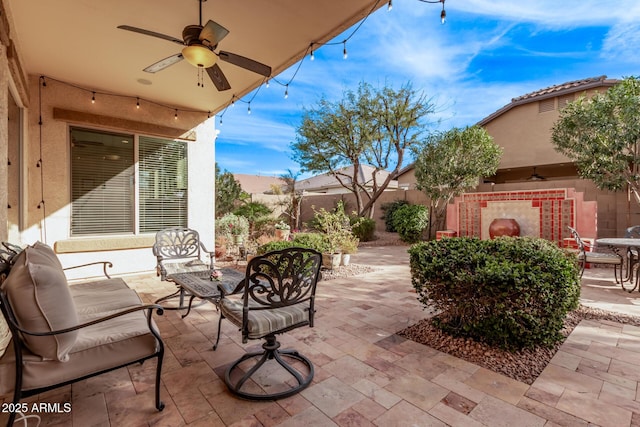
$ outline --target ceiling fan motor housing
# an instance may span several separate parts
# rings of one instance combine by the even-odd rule
[[[203,27],[199,25],[187,25],[183,30],[182,35],[185,45],[190,46],[193,44],[202,44],[199,38],[201,32]]]

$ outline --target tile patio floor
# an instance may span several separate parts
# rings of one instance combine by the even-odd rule
[[[298,395],[275,402],[247,402],[231,396],[221,379],[226,365],[240,356],[246,349],[260,344],[255,341],[242,346],[239,331],[224,321],[220,348],[214,352],[211,347],[216,335],[218,315],[213,305],[207,304],[195,310],[183,321],[174,310],[156,319],[167,348],[163,372],[162,397],[167,409],[160,413],[153,408],[154,361],[122,369],[38,396],[41,402],[72,402],[72,412],[65,414],[41,414],[41,426],[295,426],[557,426],[640,426],[640,328],[611,322],[584,321],[576,328],[549,365],[531,387],[486,369],[394,335],[396,331],[416,322],[426,315],[411,291],[407,247],[364,248],[352,258],[352,262],[378,266],[378,271],[353,278],[319,282],[318,290],[316,327],[298,329],[282,337],[283,346],[294,347],[312,359],[316,370],[314,382]],[[588,305],[640,315],[640,293],[624,293],[612,283],[612,270],[586,270],[583,282],[583,301]],[[150,301],[173,290],[172,285],[162,284],[154,275],[127,277],[127,282]]]

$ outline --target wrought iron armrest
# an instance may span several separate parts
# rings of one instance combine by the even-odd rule
[[[35,336],[47,336],[63,334],[85,328],[97,324],[101,323],[138,311],[148,310],[146,315],[149,328],[151,331],[153,328],[151,322],[152,318],[151,315],[153,310],[155,309],[158,315],[163,315],[164,311],[161,305],[153,304],[144,304],[146,305],[133,306],[116,313],[78,325],[71,327],[59,330],[43,332],[36,332],[27,330],[20,327],[12,316],[9,320],[14,327],[19,331],[24,334]]]
[[[204,244],[200,241],[199,243],[201,248],[204,253],[208,254],[210,260],[209,264],[210,268],[213,268],[214,266],[215,256],[215,252],[213,251],[208,251]]]
[[[112,262],[106,261],[96,261],[98,262],[94,262],[75,266],[67,267],[63,269],[64,271],[79,268],[85,267],[89,266],[102,264],[103,266],[103,274],[104,274],[106,278],[110,279],[111,278],[107,272],[107,268],[112,268],[113,266]]]
[[[245,279],[242,279],[237,285],[225,284],[221,282],[217,285],[221,295],[221,298],[224,298],[225,296],[243,293],[245,285]]]

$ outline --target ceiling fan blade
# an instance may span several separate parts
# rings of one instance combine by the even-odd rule
[[[219,91],[224,91],[232,88],[224,75],[218,64],[214,64],[213,66],[206,69],[207,73],[214,84]]]
[[[248,58],[235,54],[229,52],[221,51],[218,55],[220,59],[240,67],[264,76],[269,78],[271,74],[271,67]]]
[[[183,40],[174,37],[159,33],[139,28],[126,25],[121,25],[117,27],[117,28],[138,33],[158,38],[166,40],[182,45],[184,45]]]
[[[211,47],[215,47],[229,32],[226,28],[211,20],[210,19],[202,29],[200,33],[199,38],[202,42],[204,44]]]
[[[183,57],[182,53],[178,53],[163,59],[145,68],[143,71],[153,73],[160,71],[176,63],[182,61]]]

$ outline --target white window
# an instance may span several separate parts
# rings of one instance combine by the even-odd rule
[[[77,128],[71,128],[71,174],[72,206],[71,231],[72,236],[87,235],[150,233],[167,227],[187,225],[187,154],[186,142]]]

